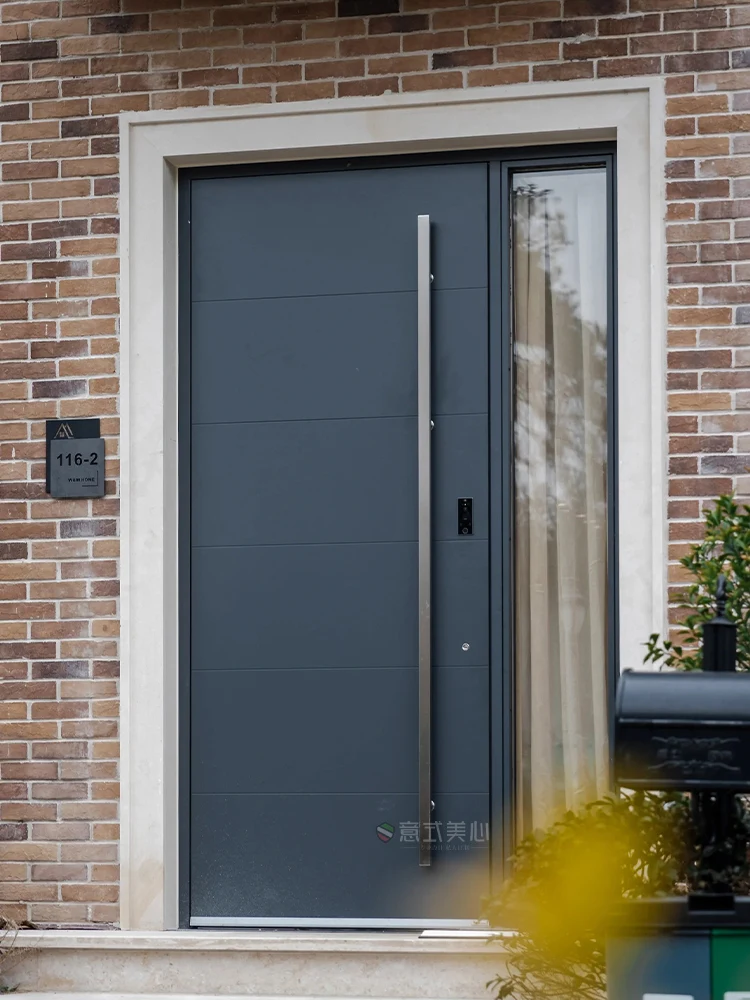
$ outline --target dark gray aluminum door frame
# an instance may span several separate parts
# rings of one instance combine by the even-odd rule
[[[317,921],[372,926],[397,920],[420,926],[475,919],[489,873],[489,703],[487,371],[487,164],[457,163],[200,180],[193,183],[192,346],[192,547],[192,908],[192,925],[292,925]],[[417,817],[414,775],[417,599],[414,589],[417,512],[414,457],[416,420],[416,219],[426,211],[433,217],[433,268],[434,570],[433,689],[435,746],[433,835],[461,838],[434,848],[432,870],[424,872],[406,832]],[[458,496],[474,496],[474,533],[457,535]],[[398,827],[389,848],[375,834],[381,823]]]
[[[558,167],[595,163],[607,166],[610,231],[609,262],[610,282],[609,367],[609,503],[610,513],[609,675],[612,691],[617,674],[617,623],[616,468],[616,243],[614,145],[556,147],[554,157],[544,148],[477,153],[439,154],[415,157],[380,157],[358,160],[247,167],[199,168],[180,171],[179,196],[179,500],[180,596],[179,600],[180,698],[179,892],[180,926],[189,926],[190,908],[189,846],[190,842],[190,727],[185,721],[190,716],[190,430],[191,334],[190,311],[190,212],[192,180],[202,177],[262,174],[266,172],[353,169],[398,163],[441,163],[477,161],[489,163],[489,273],[500,277],[490,282],[489,309],[490,342],[489,347],[490,435],[491,473],[490,483],[491,519],[491,712],[503,722],[492,743],[491,787],[495,825],[493,829],[493,880],[501,880],[515,840],[513,817],[514,772],[512,645],[512,487],[512,346],[507,332],[510,328],[510,269],[509,240],[511,228],[509,182],[511,170],[547,165]]]

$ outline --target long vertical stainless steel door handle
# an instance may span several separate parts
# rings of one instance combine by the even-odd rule
[[[418,678],[419,743],[418,748],[419,843],[419,867],[432,866],[431,840],[432,807],[431,796],[431,546],[431,277],[430,216],[419,215],[417,221],[418,286],[417,290],[418,438]]]

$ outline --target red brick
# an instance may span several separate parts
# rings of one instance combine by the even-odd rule
[[[425,72],[428,68],[428,58],[426,54],[419,55],[413,54],[374,58],[368,59],[368,75],[390,75],[402,73]]]
[[[597,66],[597,75],[601,77],[620,77],[636,75],[650,75],[660,73],[662,68],[661,57],[637,57],[618,59],[602,59]]]
[[[576,62],[533,66],[533,76],[535,81],[559,81],[577,79],[589,79],[594,77],[595,62],[583,62]]]
[[[694,369],[717,368],[725,368],[730,366],[732,362],[731,352],[727,350],[697,350],[693,351],[670,351],[668,355],[668,364],[670,368]]]
[[[489,48],[476,48],[472,49],[465,49],[443,52],[437,52],[432,54],[432,69],[439,70],[466,67],[489,66],[493,61],[493,50]]]
[[[315,62],[307,63],[304,68],[305,79],[311,81],[324,79],[358,77],[364,75],[364,60],[327,60],[319,63]]]
[[[431,90],[662,74],[667,95],[666,215],[670,458],[669,557],[675,560],[702,536],[701,510],[721,488],[750,492],[750,383],[750,16],[744,3],[721,6],[713,0],[477,0],[463,6],[454,0],[343,0],[344,16],[337,16],[334,0],[290,0],[284,4],[161,0],[10,0],[0,4],[0,158],[2,162],[0,246],[0,881],[8,912],[56,924],[117,921],[118,630],[118,351],[119,113],[253,104]],[[107,497],[98,501],[50,500],[44,492],[44,424],[46,417],[98,415],[107,441]],[[670,599],[685,585],[672,567]]]
[[[640,14],[628,17],[608,18],[602,18],[597,21],[597,27],[599,35],[625,35],[656,32],[660,29],[660,17],[658,13]]]
[[[31,866],[31,878],[35,881],[55,882],[72,881],[82,881],[86,879],[88,870],[86,864],[51,864],[35,864]]]
[[[371,18],[369,24],[369,34],[403,33],[428,30],[429,24],[428,14],[405,14],[403,15],[392,15]]]
[[[563,59],[588,59],[604,57],[625,56],[628,52],[628,42],[627,38],[611,37],[583,41],[565,42],[563,46]]]
[[[532,26],[533,39],[549,39],[560,38],[571,39],[595,34],[597,29],[597,22],[593,19],[587,20],[576,19],[572,20],[535,21]]]

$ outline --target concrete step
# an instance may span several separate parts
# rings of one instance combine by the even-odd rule
[[[97,930],[91,931],[25,931],[18,934],[15,953],[2,971],[3,983],[17,987],[25,998],[58,997],[62,1000],[149,1000],[169,998],[254,998],[258,1000],[299,1000],[322,997],[340,1000],[490,1000],[486,983],[503,970],[503,943],[475,937],[421,937],[415,932],[214,931],[140,932]]]

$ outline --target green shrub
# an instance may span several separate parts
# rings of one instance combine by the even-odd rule
[[[497,897],[486,902],[485,912],[492,926],[516,927],[518,935],[507,939],[507,971],[488,984],[499,1000],[604,1000],[606,993],[604,942],[613,911],[624,900],[685,893],[690,889],[712,889],[703,865],[711,850],[697,847],[701,840],[693,824],[688,796],[638,792],[593,803],[581,811],[569,813],[547,831],[535,833],[521,842],[512,859],[513,870]],[[737,624],[738,669],[750,670],[750,509],[738,505],[732,496],[721,496],[704,516],[705,537],[680,561],[693,577],[678,606],[685,612],[676,642],[653,633],[646,644],[645,662],[661,667],[690,670],[702,668],[701,625],[715,615],[717,579],[723,573],[727,579],[726,616]],[[729,865],[719,879],[737,892],[748,893],[750,882],[746,846],[750,822],[746,804],[737,799],[730,840],[717,846]]]
[[[570,812],[547,831],[523,839],[514,856],[514,870],[497,897],[488,902],[485,913],[493,926],[512,926],[519,934],[505,940],[508,956],[506,973],[489,983],[498,998],[520,1000],[602,1000],[606,993],[604,942],[612,914],[621,901],[674,893],[677,885],[685,893],[691,857],[689,806],[685,797],[638,792],[624,798],[604,798],[575,813]]]
[[[738,505],[731,495],[723,495],[718,498],[713,509],[707,511],[704,516],[705,536],[680,561],[694,578],[678,605],[686,613],[679,629],[680,641],[674,642],[654,634],[648,640],[645,661],[661,666],[685,670],[702,669],[701,624],[715,615],[716,591],[719,574],[724,574],[727,580],[726,617],[737,624],[737,665],[740,670],[750,669],[750,508]]]

